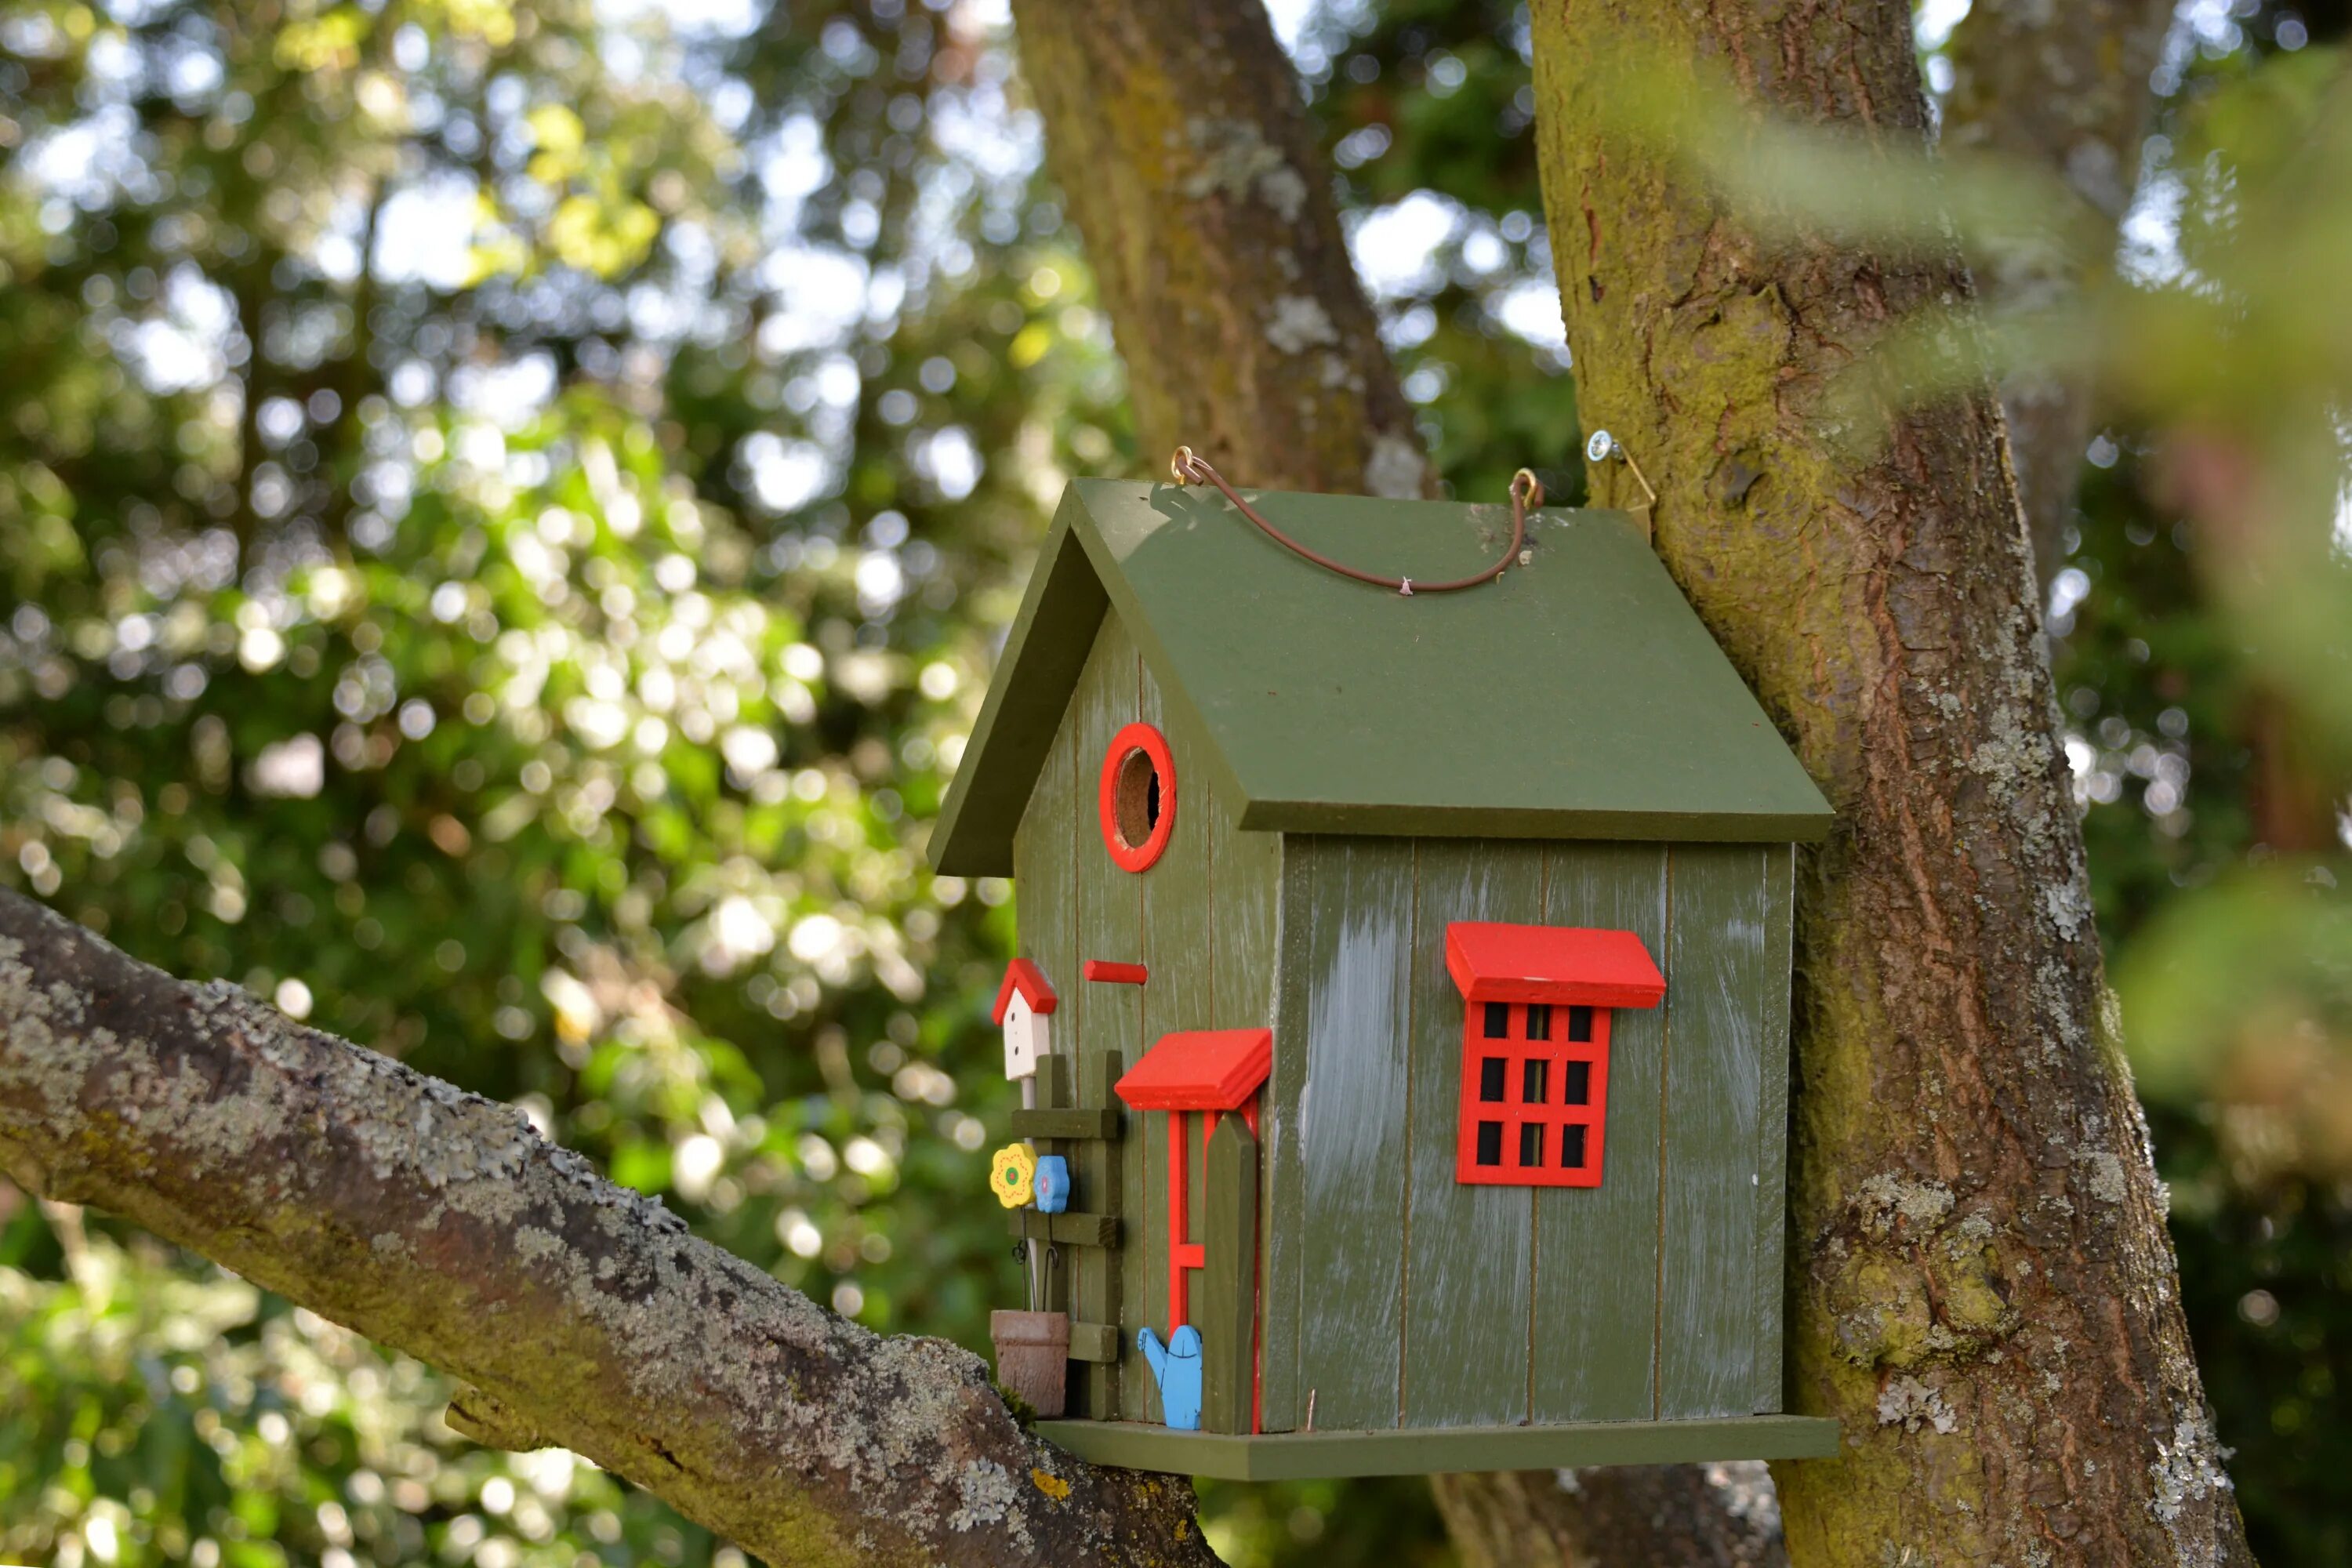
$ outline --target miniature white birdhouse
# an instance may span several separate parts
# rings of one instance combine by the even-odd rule
[[[1027,1080],[1034,1078],[1039,1058],[1050,1053],[1048,1016],[1055,1009],[1058,998],[1040,970],[1027,959],[1016,959],[1009,965],[995,1003],[992,1016],[1003,1031],[1004,1046],[1004,1072],[1008,1080]]]

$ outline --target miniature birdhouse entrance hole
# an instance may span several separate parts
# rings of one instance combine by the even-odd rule
[[[1008,1072],[1026,1085],[1007,1162],[1036,1170],[1009,1221],[1034,1260],[1032,1311],[1004,1315],[999,1377],[1067,1342],[1065,1415],[1039,1430],[1092,1461],[1245,1479],[1829,1454],[1833,1424],[1781,1414],[1781,1300],[1793,847],[1827,832],[1830,809],[1624,513],[1538,510],[1514,565],[1475,589],[1410,596],[1338,575],[1283,548],[1207,488],[1077,480],[1066,494],[930,846],[942,872],[1013,877],[1021,950],[997,1001]],[[1315,551],[1430,584],[1472,573],[1509,542],[1509,508],[1266,493],[1248,498],[1267,521]]]

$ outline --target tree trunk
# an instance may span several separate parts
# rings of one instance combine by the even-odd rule
[[[1889,256],[1823,241],[1764,246],[1694,170],[1622,132],[1612,100],[1657,87],[1644,73],[1707,62],[1729,75],[1738,111],[1837,125],[1905,158],[1923,150],[1926,116],[1906,5],[1893,0],[1773,0],[1705,7],[1652,0],[1538,0],[1534,11],[1540,153],[1550,230],[1587,425],[1617,433],[1658,489],[1658,550],[1840,811],[1839,826],[1801,880],[1789,1363],[1795,1407],[1843,1422],[1840,1458],[1775,1467],[1792,1561],[1804,1564],[2246,1562],[2248,1554],[2185,1329],[2161,1192],[2113,1029],[2035,603],[2028,543],[1990,393],[1890,415],[1880,440],[1834,426],[1831,383],[1913,310],[1968,297],[1971,283],[1955,256]]]
[[[1763,1464],[1747,1461],[1729,1464],[1635,1467],[1435,1478],[1436,1500],[1466,1568],[1787,1568],[1776,1495]]]
[[[1081,232],[1125,362],[1146,457],[1156,469],[1178,443],[1188,444],[1241,485],[1404,497],[1434,492],[1422,442],[1351,263],[1295,77],[1258,0],[1118,0],[1077,6],[1060,0],[1014,0],[1024,74],[1045,120],[1048,160]]]
[[[2175,0],[1977,0],[1951,41],[1954,84],[1947,104],[1942,135],[1947,147],[1995,153],[2060,177],[2102,221],[2104,271],[2137,187],[2142,146],[2156,100],[2150,79],[2173,16]],[[2079,474],[2096,414],[2090,388],[2077,381],[2021,374],[2001,388],[2013,461],[2042,590],[2063,563],[2063,536],[2073,514]],[[2048,309],[2082,297],[2090,277],[2021,264],[1979,279],[1988,303]]]
[[[0,1169],[30,1193],[110,1209],[352,1329],[469,1381],[448,1416],[458,1432],[499,1447],[563,1445],[664,1498],[684,1513],[776,1564],[1212,1564],[1182,1479],[1087,1467],[1020,1428],[973,1355],[938,1339],[883,1338],[824,1311],[753,1267],[694,1237],[657,1203],[600,1179],[578,1155],[542,1142],[523,1115],[299,1025],[226,984],[188,985],[133,960],[23,897],[0,889]]]

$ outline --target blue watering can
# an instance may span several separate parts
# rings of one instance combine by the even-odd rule
[[[1136,1343],[1145,1355],[1160,1388],[1166,1426],[1172,1429],[1197,1430],[1200,1425],[1202,1399],[1202,1341],[1198,1330],[1189,1324],[1177,1327],[1165,1347],[1150,1326],[1139,1329]]]

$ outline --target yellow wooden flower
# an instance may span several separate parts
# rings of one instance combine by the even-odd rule
[[[1032,1201],[1036,1163],[1035,1155],[1027,1144],[1015,1142],[996,1151],[991,1162],[990,1184],[1003,1207],[1009,1209],[1020,1208]]]

